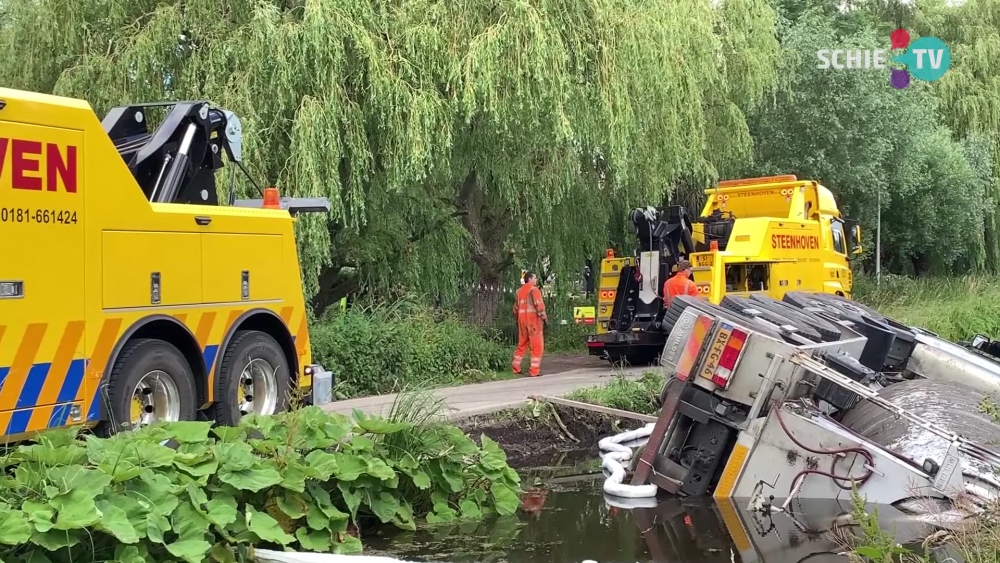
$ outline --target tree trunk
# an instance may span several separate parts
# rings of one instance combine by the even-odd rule
[[[349,294],[358,291],[360,287],[356,274],[344,274],[344,269],[338,264],[325,266],[321,271],[318,283],[319,287],[317,293],[311,300],[311,307],[316,318],[321,318],[328,308],[336,303]]]
[[[485,271],[480,268],[477,274],[476,288],[473,293],[473,304],[470,314],[469,321],[478,326],[490,326],[494,324],[500,314],[503,301],[503,294],[500,288],[502,281],[502,272],[490,271]]]
[[[922,253],[919,253],[915,255],[911,255],[911,261],[914,272],[914,276],[920,278],[925,277],[929,274],[930,268],[930,261],[928,257]]]
[[[484,188],[484,183],[488,184],[488,177],[485,181],[472,169],[463,182],[453,203],[463,226],[469,234],[468,247],[470,258],[477,268],[476,283],[473,293],[473,301],[469,321],[479,326],[489,326],[495,324],[502,302],[503,273],[514,264],[513,254],[506,249],[508,239],[513,229],[512,212],[509,206],[489,197]]]

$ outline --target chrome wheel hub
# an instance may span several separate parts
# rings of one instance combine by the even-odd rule
[[[242,415],[254,414],[265,415],[274,414],[277,408],[278,400],[277,369],[264,359],[256,358],[249,361],[240,374],[237,401],[239,405],[239,410]]]
[[[138,428],[159,422],[168,422],[180,420],[181,400],[177,385],[172,377],[167,373],[161,370],[153,370],[144,375],[133,389],[132,394],[130,413],[131,428]]]

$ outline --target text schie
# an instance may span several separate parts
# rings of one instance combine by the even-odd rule
[[[771,238],[772,242],[772,249],[802,249],[815,250],[820,248],[819,237],[812,235],[795,235],[773,234]]]
[[[21,190],[58,192],[60,184],[66,193],[77,193],[78,183],[78,147],[71,145],[62,145],[34,140],[0,137],[0,179],[9,174],[11,188]]]
[[[833,49],[831,50],[818,50],[817,55],[820,62],[817,68],[822,69],[834,68],[839,70],[844,69],[887,69],[887,50],[883,49],[867,50],[855,50]]]

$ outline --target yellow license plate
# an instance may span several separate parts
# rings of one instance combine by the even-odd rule
[[[696,257],[696,262],[697,266],[702,267],[711,267],[713,263],[713,255],[700,255]]]
[[[733,329],[732,325],[725,323],[721,323],[711,345],[699,376],[705,379],[711,380],[717,368],[722,355]]]

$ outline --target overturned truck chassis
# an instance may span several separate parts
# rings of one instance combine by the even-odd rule
[[[928,505],[954,507],[959,498],[969,499],[972,513],[1000,498],[1000,455],[994,449],[1000,427],[974,411],[984,393],[954,382],[920,378],[899,382],[858,362],[868,339],[841,322],[842,338],[831,342],[789,343],[770,327],[718,311],[688,307],[674,325],[660,359],[668,381],[662,397],[662,410],[635,467],[631,485],[655,484],[664,491],[679,495],[712,495],[717,499],[746,499],[752,508],[786,509],[793,499],[851,501],[855,488],[868,502],[900,506],[918,499],[936,500]]]

